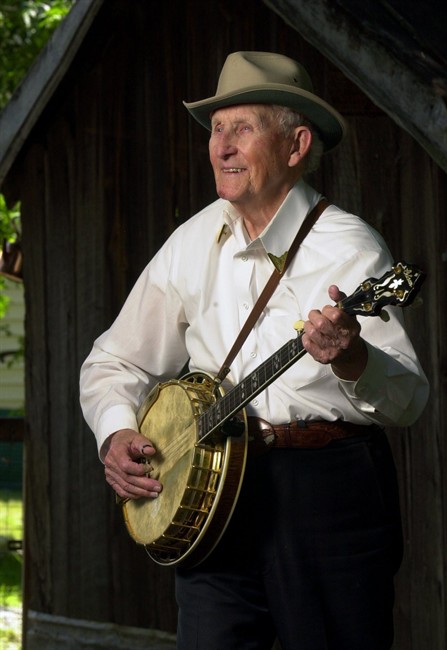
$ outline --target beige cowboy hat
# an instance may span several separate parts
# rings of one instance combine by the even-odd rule
[[[182,102],[194,118],[207,129],[211,131],[210,115],[215,109],[238,104],[273,104],[289,107],[303,114],[317,129],[323,142],[325,151],[332,149],[340,143],[346,131],[346,123],[340,114],[326,102],[314,94],[311,80],[305,69],[297,62],[283,55],[274,53],[238,51],[228,55],[220,74],[216,94],[209,98],[194,102]]]

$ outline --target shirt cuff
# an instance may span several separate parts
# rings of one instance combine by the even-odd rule
[[[111,435],[121,429],[130,429],[138,431],[138,426],[135,412],[133,410],[129,405],[117,405],[113,406],[103,413],[98,422],[96,429],[96,438],[99,452],[102,461],[101,450],[102,446]]]
[[[367,347],[368,357],[367,364],[361,376],[356,380],[345,380],[338,377],[334,374],[346,395],[354,399],[363,399],[366,403],[372,386],[376,394],[379,382],[388,375],[387,355],[377,348],[365,341]]]
[[[354,407],[367,418],[383,426],[398,423],[402,408],[399,405],[398,400],[390,400],[387,386],[391,371],[389,357],[384,351],[373,346],[367,342],[368,354],[367,366],[358,381],[350,381],[338,379],[340,388]]]

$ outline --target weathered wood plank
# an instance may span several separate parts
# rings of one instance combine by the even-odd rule
[[[161,631],[114,625],[109,623],[97,623],[85,620],[73,619],[30,611],[28,614],[26,644],[27,650],[77,650],[175,650],[176,644],[174,635]]]
[[[405,65],[395,57],[365,29],[362,23],[350,20],[341,7],[330,0],[314,0],[310,3],[299,0],[263,0],[271,9],[277,12],[308,41],[313,45],[340,69],[400,126],[408,131],[429,153],[441,168],[447,171],[447,109],[445,98],[432,79],[422,82],[412,66]]]

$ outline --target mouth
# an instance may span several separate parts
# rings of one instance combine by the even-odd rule
[[[222,169],[222,173],[227,174],[231,174],[240,173],[246,170],[243,168],[229,168],[227,169]]]

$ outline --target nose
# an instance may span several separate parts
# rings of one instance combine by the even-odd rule
[[[235,134],[229,131],[219,133],[219,137],[212,141],[212,145],[214,149],[216,156],[222,159],[227,159],[231,156],[237,153],[237,149],[236,140]]]

